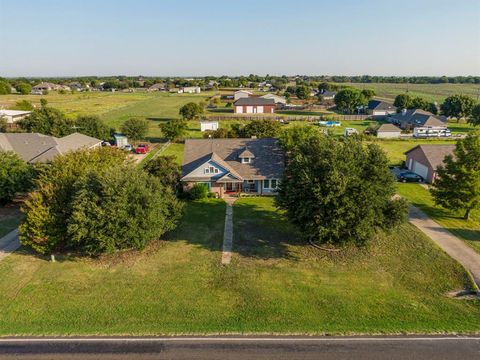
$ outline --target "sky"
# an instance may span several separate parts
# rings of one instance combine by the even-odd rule
[[[480,0],[241,0],[237,1],[209,0],[0,0],[0,76],[72,76],[105,75],[185,76],[269,74],[274,75],[364,75],[431,76],[480,75]]]

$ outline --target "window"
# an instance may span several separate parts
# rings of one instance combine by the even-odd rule
[[[210,173],[209,168],[205,168],[204,171],[205,174],[209,174]]]
[[[214,173],[216,174],[220,173],[219,172],[218,168],[214,168]]]
[[[277,179],[266,179],[263,181],[263,185],[264,189],[276,189],[278,184],[277,181]]]
[[[241,162],[244,163],[251,163],[251,158],[241,158]]]

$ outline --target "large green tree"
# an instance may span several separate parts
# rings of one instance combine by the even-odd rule
[[[8,124],[6,117],[0,116],[0,133],[4,133],[7,132]]]
[[[347,88],[339,91],[336,95],[334,100],[337,107],[340,111],[347,113],[353,113],[357,108],[357,107],[366,105],[368,101],[365,97],[360,90],[352,88]]]
[[[188,120],[192,120],[196,118],[203,113],[203,107],[197,103],[191,102],[184,105],[180,108],[179,113],[182,117],[183,119]]]
[[[313,242],[340,245],[351,243],[360,245],[369,241],[377,230],[392,228],[406,219],[407,207],[404,200],[394,198],[395,190],[395,181],[388,167],[389,162],[386,155],[379,146],[372,144],[366,146],[361,142],[352,138],[340,139],[318,134],[293,147],[289,153],[287,166],[279,190],[278,205],[287,212],[287,216],[303,233],[306,238]]]
[[[148,123],[145,119],[132,118],[127,120],[121,125],[121,129],[122,133],[132,140],[140,140],[145,138],[148,132]]]
[[[105,140],[111,137],[111,131],[109,127],[97,116],[91,115],[84,116],[80,116],[76,118],[75,123],[76,130],[80,133],[93,137],[98,139]]]
[[[473,107],[471,116],[468,118],[468,122],[473,125],[476,126],[480,126],[480,104],[477,104]]]
[[[4,95],[12,93],[11,92],[11,88],[10,84],[6,81],[0,79],[0,95]]]
[[[12,200],[17,193],[26,191],[30,188],[33,175],[32,170],[28,164],[13,152],[0,151],[0,204],[4,204]]]
[[[295,95],[296,95],[298,99],[305,100],[309,99],[310,95],[310,88],[304,85],[300,85],[296,87],[295,91]]]
[[[454,96],[447,97],[441,105],[441,110],[444,115],[448,117],[452,117],[458,120],[467,117],[471,116],[473,107],[475,106],[475,100],[469,96],[463,95],[452,95]]]
[[[158,156],[153,159],[147,162],[144,166],[144,170],[150,174],[158,178],[163,185],[173,189],[177,189],[179,185],[181,176],[181,167],[177,164],[175,156]]]
[[[20,100],[19,102],[18,100],[13,108],[13,109],[18,110],[29,111],[34,110],[34,106],[33,105],[30,101],[26,100]]]
[[[45,105],[38,109],[33,110],[31,114],[24,119],[19,121],[20,127],[29,132],[33,132],[58,137],[62,137],[71,133],[74,132],[73,121],[66,118],[62,112],[54,108],[49,107]]]
[[[161,130],[164,137],[172,141],[176,141],[181,139],[185,136],[187,132],[188,126],[187,122],[184,120],[177,119],[173,119],[165,123],[160,124],[159,126]]]
[[[264,119],[262,120],[256,120],[249,123],[244,127],[241,131],[243,137],[250,137],[255,136],[258,138],[265,138],[276,137],[278,134],[281,126],[279,122],[271,119]]]
[[[453,154],[445,157],[444,164],[437,169],[437,176],[431,191],[436,203],[448,209],[459,211],[465,211],[464,218],[468,220],[472,209],[480,209],[480,131],[470,133],[465,139],[458,140]]]
[[[32,89],[32,87],[30,84],[26,83],[19,83],[16,87],[17,92],[18,92],[23,95],[27,95],[31,93]]]

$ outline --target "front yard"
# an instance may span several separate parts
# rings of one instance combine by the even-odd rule
[[[480,300],[465,301],[446,297],[445,293],[469,285],[463,269],[413,227],[407,224],[394,234],[378,236],[368,249],[352,249],[336,254],[328,254],[304,244],[296,231],[275,208],[271,198],[250,198],[239,200],[234,206],[234,251],[232,263],[227,266],[220,265],[225,209],[224,201],[215,199],[188,203],[185,217],[177,230],[143,251],[130,251],[98,259],[65,258],[53,263],[35,256],[23,249],[0,262],[0,335],[127,335],[265,333],[309,334],[480,332]]]
[[[480,253],[480,211],[476,210],[472,211],[470,220],[467,221],[463,219],[464,212],[458,212],[450,211],[439,206],[435,205],[432,197],[429,191],[420,185],[416,184],[398,184],[397,192],[408,200],[413,205],[419,208],[434,220],[455,235],[466,242],[468,245]]]

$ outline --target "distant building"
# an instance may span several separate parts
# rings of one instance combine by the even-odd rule
[[[147,89],[147,91],[151,92],[156,91],[166,91],[166,87],[165,83],[157,83],[155,84],[154,84]]]
[[[367,114],[375,116],[387,116],[396,113],[397,109],[394,105],[383,101],[377,100],[370,100],[368,103],[367,110]]]
[[[52,83],[47,82],[43,82],[41,83],[36,85],[32,87],[32,93],[35,94],[39,92],[48,91],[53,91],[51,90],[58,91],[62,90],[66,91],[70,91],[71,89],[69,86]]]
[[[201,129],[202,132],[207,131],[214,131],[218,129],[219,128],[219,124],[218,121],[200,121],[200,125]]]
[[[274,113],[276,106],[274,99],[267,99],[259,97],[250,97],[246,98],[241,98],[234,102],[234,113],[239,114],[251,114]]]
[[[286,98],[275,94],[270,93],[262,96],[261,97],[261,98],[268,99],[273,99],[277,105],[286,105],[287,101]]]
[[[201,92],[201,88],[198,86],[192,86],[190,87],[183,87],[181,90],[181,92],[179,90],[179,93],[189,93],[190,94],[195,93],[199,93]]]
[[[335,97],[337,93],[332,91],[322,90],[314,95],[319,96],[321,96],[323,100],[334,100]]]
[[[25,161],[29,163],[46,162],[52,161],[57,156],[81,149],[91,149],[101,146],[101,140],[78,133],[74,133],[61,138],[35,133],[0,133],[0,149],[4,151],[13,151]]]
[[[376,131],[377,137],[380,138],[399,138],[401,134],[401,129],[396,126],[392,124],[381,124]]]
[[[4,110],[0,109],[0,118],[5,118],[7,122],[7,124],[12,124],[23,119],[31,113],[31,111],[10,110]]]
[[[238,100],[242,98],[247,98],[253,95],[253,93],[249,91],[243,90],[238,90],[234,92],[234,101]]]
[[[399,113],[394,114],[389,118],[391,122],[398,125],[403,129],[413,129],[416,127],[447,127],[447,119],[442,116],[438,116],[426,111],[419,109],[412,109],[408,110],[404,109]]]

